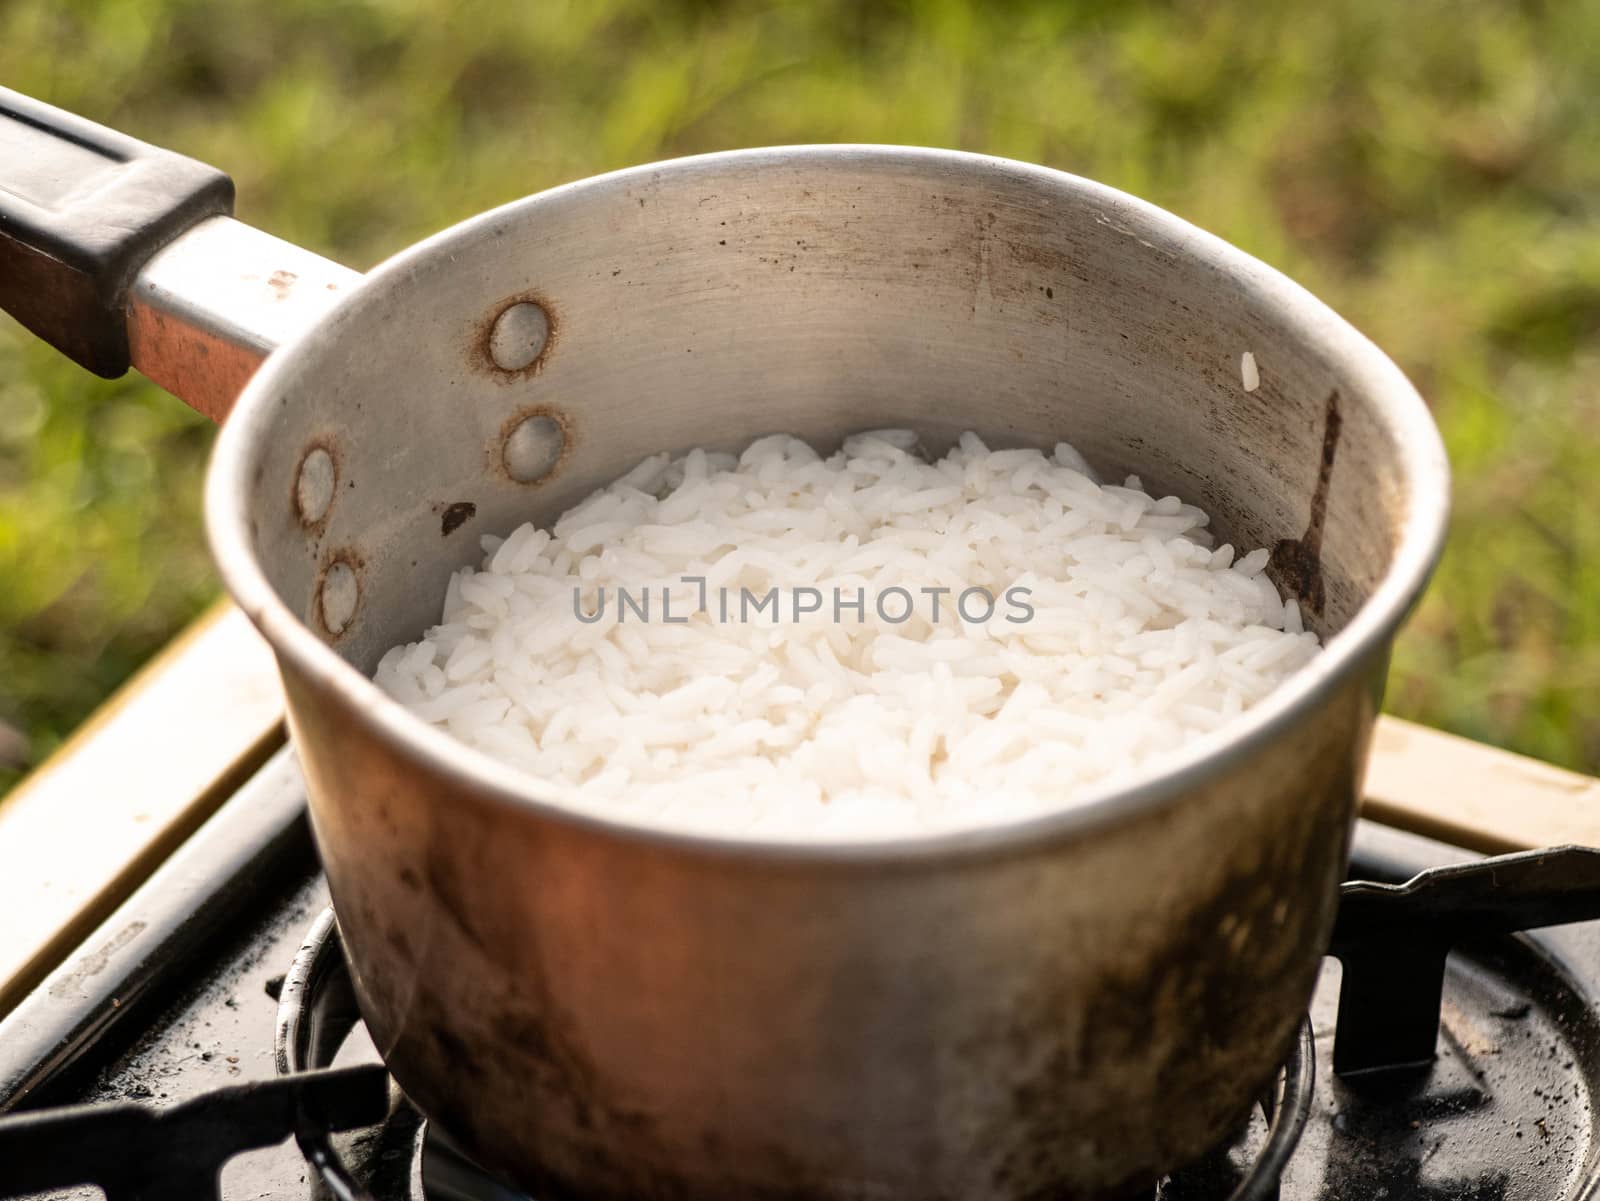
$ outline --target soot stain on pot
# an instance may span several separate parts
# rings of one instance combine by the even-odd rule
[[[605,1143],[622,1148],[627,1168],[608,1159],[594,1167],[617,1175],[619,1188],[601,1195],[669,1195],[658,1190],[635,1191],[627,1187],[654,1176],[649,1165],[665,1158],[654,1134],[654,1120],[613,1094],[584,1048],[584,1039],[549,983],[559,969],[534,945],[512,991],[482,996],[464,1010],[442,1002],[439,994],[423,989],[415,1011],[421,1055],[427,1067],[417,1075],[445,1079],[463,1073],[480,1081],[520,1078],[524,1093],[538,1094],[554,1105],[541,1115],[559,1140],[583,1149]],[[419,886],[432,896],[446,922],[461,936],[467,966],[478,956],[501,963],[500,930],[480,926],[482,883],[465,862],[437,847],[429,850],[409,886]],[[495,1167],[491,1146],[506,1144],[506,1123],[516,1121],[516,1115],[463,1114],[454,1122],[447,1103],[436,1116]]]
[[[486,942],[471,920],[472,908],[454,864],[447,853],[435,847],[427,856],[425,863],[426,882],[430,890],[461,935],[477,950],[488,953]]]
[[[414,964],[416,960],[415,953],[408,938],[403,930],[398,928],[391,928],[386,931],[385,940],[398,957],[408,963]]]
[[[1311,499],[1308,525],[1301,538],[1279,540],[1270,558],[1271,576],[1281,591],[1296,596],[1316,614],[1322,616],[1326,603],[1326,585],[1322,563],[1322,545],[1330,484],[1342,428],[1338,390],[1329,393],[1325,406],[1323,441],[1316,482]]]
[[[669,1161],[648,1114],[623,1106],[612,1096],[552,999],[541,968],[530,970],[516,997],[484,998],[485,1013],[473,1017],[470,1031],[462,1029],[463,1014],[442,1010],[434,999],[419,1014],[426,1057],[434,1062],[428,1073],[447,1080],[458,1064],[478,1079],[517,1074],[524,1092],[541,1096],[551,1103],[540,1115],[553,1140],[586,1162],[583,1177],[595,1196],[692,1197],[687,1181],[660,1166]],[[517,1117],[450,1112],[450,1102],[430,1109],[482,1164],[509,1171],[518,1165],[497,1158],[493,1148],[520,1137],[506,1128]],[[524,1184],[536,1185],[534,1195],[574,1196],[573,1181],[563,1180],[559,1172],[522,1162]],[[471,1048],[492,1048],[492,1060]]]
[[[486,1074],[482,1065],[465,1042],[451,1030],[448,1024],[438,1020],[429,1022],[429,1029],[433,1039],[437,1044],[451,1073],[465,1072],[474,1077],[483,1078]]]
[[[562,327],[560,309],[542,294],[532,290],[512,294],[490,306],[488,313],[473,326],[468,339],[466,358],[469,367],[477,373],[502,384],[524,381],[541,373],[559,343]],[[532,361],[522,368],[507,371],[496,364],[491,347],[496,324],[502,315],[518,304],[536,305],[545,315],[547,331],[542,348]]]
[[[1158,1077],[1170,1077],[1171,1096],[1193,1097],[1203,1074],[1189,1069],[1217,1047],[1216,1036],[1237,1015],[1240,998],[1211,986],[1192,966],[1196,949],[1214,939],[1218,920],[1247,906],[1259,886],[1242,878],[1227,881],[1214,899],[1163,939],[1157,948],[1098,980],[1087,1003],[1081,1038],[1066,1038],[1044,1052],[1035,1068],[1013,1084],[1005,1128],[1012,1141],[990,1174],[997,1194],[1015,1197],[1054,1197],[1064,1177],[1086,1178],[1086,1160],[1099,1163],[1109,1148],[1146,1143],[1147,1113],[1125,1111],[1110,1089],[1101,1110],[1089,1117],[1086,1125],[1096,1133],[1088,1147],[1065,1136],[1058,1121],[1063,1099],[1109,1069],[1140,1070],[1137,1061],[1175,1013],[1199,1011],[1200,1038],[1156,1053]],[[1110,1165],[1092,1196],[1134,1196],[1192,1148],[1168,1149],[1139,1165],[1118,1164],[1113,1175]],[[1019,1015],[1014,1037],[1024,1041],[1062,1008],[1058,1003],[1041,1006],[1037,1016]],[[1154,1027],[1128,1021],[1129,1013],[1151,1013]]]
[[[643,1117],[603,1102],[597,1074],[589,1060],[579,1051],[570,1032],[564,1030],[558,1017],[552,1017],[548,993],[540,988],[539,1015],[529,1012],[502,1012],[493,1019],[491,1033],[496,1044],[518,1058],[543,1089],[567,1099],[573,1124],[584,1132],[603,1127],[640,1127]]]
[[[1282,838],[1288,853],[1265,862],[1241,861],[1219,880],[1203,902],[1163,925],[1160,937],[1097,977],[1085,996],[1068,980],[1022,1001],[997,1036],[1023,1053],[1077,1001],[1084,1006],[1079,1032],[1058,1034],[1014,1084],[997,1136],[1013,1139],[991,1172],[997,1192],[1009,1196],[1047,1196],[1065,1174],[1082,1176],[1082,1163],[1063,1169],[1062,1158],[1078,1155],[1058,1124],[1063,1098],[1082,1093],[1083,1083],[1107,1072],[1139,1072],[1142,1059],[1154,1070],[1157,1094],[1203,1099],[1207,1080],[1250,1069],[1265,1041],[1284,1043],[1276,1052],[1286,1054],[1296,1026],[1281,1029],[1281,1013],[1298,1013],[1312,987],[1295,969],[1301,948],[1324,938],[1333,903],[1298,906],[1282,925],[1267,926],[1274,902],[1301,881],[1317,876],[1315,848],[1340,837],[1342,815],[1323,805],[1299,817]],[[1147,1114],[1129,1111],[1108,1091],[1103,1108],[1088,1124],[1097,1132],[1092,1151],[1148,1142]],[[1202,1147],[1176,1145],[1158,1149],[1154,1159],[1123,1179],[1105,1179],[1105,1196],[1132,1195],[1175,1162],[1202,1152]],[[1228,972],[1211,971],[1206,955],[1225,955],[1236,961]],[[1219,1126],[1242,1123],[1243,1113],[1222,1115]],[[1130,1022],[1129,1013],[1150,1014],[1147,1022]],[[1183,1039],[1162,1041],[1172,1029],[1184,1032]],[[1240,980],[1259,982],[1241,995]]]
[[[470,501],[460,501],[444,506],[435,506],[435,511],[441,514],[441,537],[447,537],[476,515],[477,507],[475,503]]]

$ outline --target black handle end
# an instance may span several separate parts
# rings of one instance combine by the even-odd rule
[[[142,267],[158,251],[201,220],[233,212],[234,186],[228,175],[189,158],[154,147],[0,87],[0,306],[33,332],[93,372],[110,379],[122,375],[130,365],[125,309],[127,290]]]

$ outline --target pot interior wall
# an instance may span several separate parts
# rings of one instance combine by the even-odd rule
[[[435,623],[449,572],[481,558],[479,537],[554,515],[653,452],[702,446],[735,450],[762,433],[790,431],[827,450],[855,429],[910,425],[936,452],[969,427],[997,446],[1074,444],[1109,477],[1136,472],[1156,494],[1172,492],[1211,511],[1219,536],[1245,549],[1299,539],[1310,553],[1275,552],[1278,580],[1309,597],[1319,573],[1325,602],[1306,617],[1324,636],[1340,629],[1387,571],[1409,499],[1394,433],[1377,392],[1386,376],[1351,376],[1348,335],[1306,298],[1236,256],[1219,256],[1214,240],[1102,188],[997,160],[830,149],[690,160],[548,192],[448,232],[380,269],[354,302],[302,344],[274,391],[269,435],[257,446],[250,503],[257,548],[280,595],[351,662],[369,673],[384,650]],[[488,351],[494,317],[518,300],[540,304],[553,326],[544,355],[522,372],[498,370]],[[295,505],[299,464],[317,446],[335,462],[334,498],[325,517],[309,526]],[[321,579],[343,562],[360,590],[354,615],[336,637],[327,631],[317,599]],[[532,451],[559,451],[559,462],[538,482],[520,483],[506,471],[506,436],[531,416]],[[1246,350],[1260,363],[1260,388],[1245,391],[1239,365]]]

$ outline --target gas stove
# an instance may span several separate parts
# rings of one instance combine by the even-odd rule
[[[285,750],[251,779],[0,1025],[0,1196],[107,1197],[112,1201],[221,1198],[520,1199],[523,1194],[476,1167],[389,1080],[356,1012],[338,933],[307,828],[299,772]],[[1159,1201],[1543,1201],[1600,1197],[1600,1161],[1592,1103],[1600,1077],[1600,854],[1574,848],[1488,859],[1365,820],[1356,835],[1347,886],[1337,936],[1297,1046],[1251,1118],[1230,1142],[1154,1187]]]

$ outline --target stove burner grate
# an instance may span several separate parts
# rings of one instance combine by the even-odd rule
[[[0,1121],[0,1165],[4,1165],[4,1194],[18,1196],[80,1186],[99,1186],[108,1201],[198,1201],[217,1198],[221,1167],[237,1154],[275,1144],[301,1131],[342,1131],[366,1127],[382,1118],[388,1106],[386,1073],[378,1066],[313,1071],[222,1088],[161,1112],[136,1103],[78,1105],[19,1114]]]
[[[1400,885],[1354,882],[1343,885],[1338,918],[1329,953],[1343,964],[1333,1069],[1340,1076],[1423,1069],[1435,1060],[1447,955],[1460,941],[1600,918],[1600,851],[1576,846],[1505,855],[1482,861],[1429,869]]]

